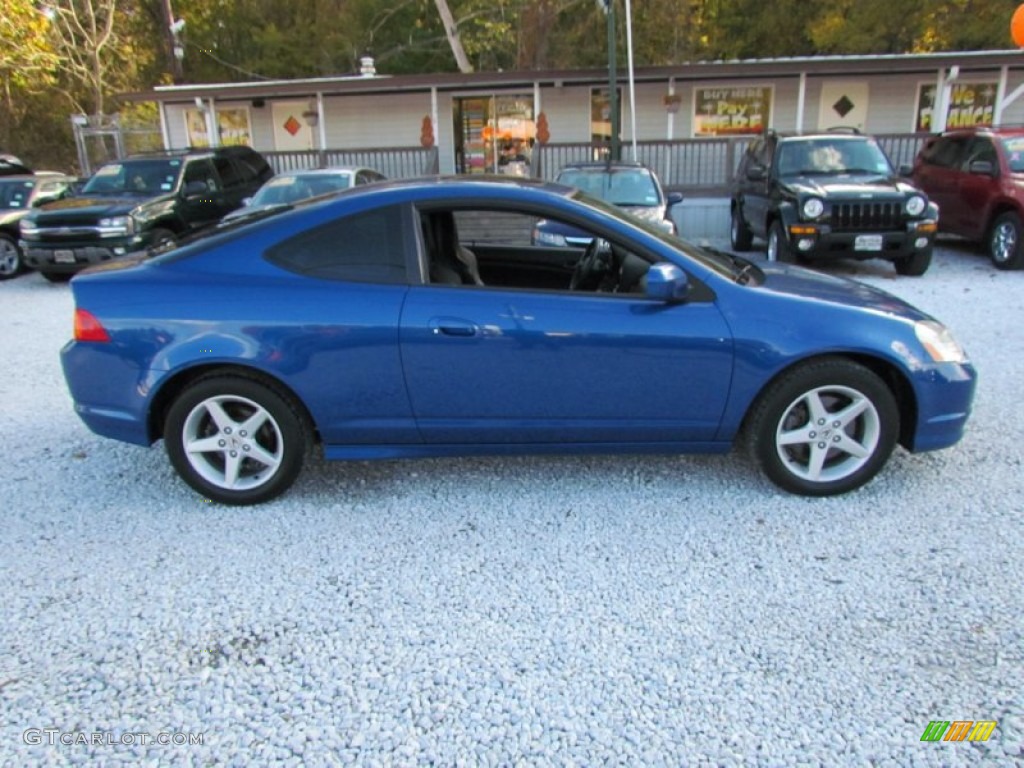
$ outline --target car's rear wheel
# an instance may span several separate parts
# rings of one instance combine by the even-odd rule
[[[932,248],[930,247],[922,251],[917,251],[907,256],[895,260],[894,265],[896,270],[899,275],[908,276],[922,276],[928,269],[932,259]]]
[[[1022,238],[1022,224],[1020,216],[1013,212],[1005,212],[997,217],[993,223],[988,236],[988,252],[991,260],[997,268],[1007,270],[1024,268],[1024,238]]]
[[[776,261],[786,263],[795,263],[796,257],[790,246],[781,221],[777,220],[773,221],[769,229],[767,241],[767,259],[770,261]]]
[[[172,464],[183,479],[205,497],[227,504],[253,504],[267,501],[281,494],[291,486],[300,472],[309,444],[309,430],[298,408],[288,396],[274,387],[244,376],[215,374],[198,380],[182,392],[168,410],[164,430],[165,446]]]
[[[174,233],[163,228],[154,230],[151,236],[151,250],[155,253],[159,253],[173,248],[176,244],[176,238]]]
[[[14,239],[8,235],[0,233],[0,280],[6,280],[18,275],[24,270],[20,249]]]
[[[752,245],[753,235],[743,218],[739,203],[733,206],[731,213],[730,234],[731,245],[733,250],[742,252],[749,251]]]
[[[859,487],[873,478],[886,462],[895,445],[899,431],[899,413],[894,395],[889,388],[875,373],[852,361],[834,358],[827,358],[804,364],[783,375],[769,386],[753,406],[745,426],[745,437],[749,451],[770,479],[785,490],[803,495],[822,496],[844,493]]]

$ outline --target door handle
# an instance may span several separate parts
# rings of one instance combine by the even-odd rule
[[[477,331],[477,325],[468,321],[456,318],[432,318],[429,323],[429,327],[432,333],[436,335],[442,334],[444,335],[462,337],[470,337],[476,335]]]

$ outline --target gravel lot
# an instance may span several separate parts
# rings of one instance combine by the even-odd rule
[[[499,458],[343,464],[314,461],[285,498],[250,510],[206,504],[173,475],[161,445],[145,450],[92,436],[73,413],[57,358],[72,326],[70,291],[32,274],[0,285],[2,439],[0,568],[0,765],[78,764],[545,765],[911,765],[1024,764],[1024,412],[1015,405],[1024,379],[1024,273],[1000,273],[972,250],[946,243],[925,278],[898,278],[886,263],[844,264],[833,270],[878,284],[933,313],[953,328],[981,372],[975,411],[966,439],[950,450],[912,456],[898,449],[887,469],[865,489],[835,500],[783,496],[740,457]],[[920,742],[930,720],[997,720],[988,743]],[[203,744],[153,744],[160,733],[202,734]]]

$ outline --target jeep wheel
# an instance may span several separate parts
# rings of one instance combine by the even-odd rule
[[[19,275],[24,269],[21,257],[21,252],[15,240],[8,235],[4,234],[0,234],[0,280],[5,280]]]
[[[991,228],[988,239],[988,252],[993,263],[997,268],[1005,270],[1018,269],[1024,267],[1024,241],[1022,241],[1022,224],[1021,219],[1015,212],[1006,212],[996,218]]]
[[[742,252],[749,251],[752,245],[753,236],[751,231],[743,219],[741,210],[738,203],[732,207],[731,215],[730,234],[731,246],[733,250]]]
[[[789,244],[782,224],[778,219],[772,223],[768,233],[767,244],[767,257],[768,261],[776,261],[784,263],[793,263],[797,260]]]
[[[926,272],[930,265],[932,257],[932,248],[930,247],[925,250],[915,252],[907,256],[899,258],[894,260],[894,265],[896,270],[899,275],[908,276],[921,276]]]

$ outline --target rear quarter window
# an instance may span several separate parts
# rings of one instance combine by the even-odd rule
[[[265,259],[284,269],[309,277],[329,280],[401,284],[407,282],[405,251],[405,229],[400,208],[388,206],[336,219],[277,244],[265,252]]]

